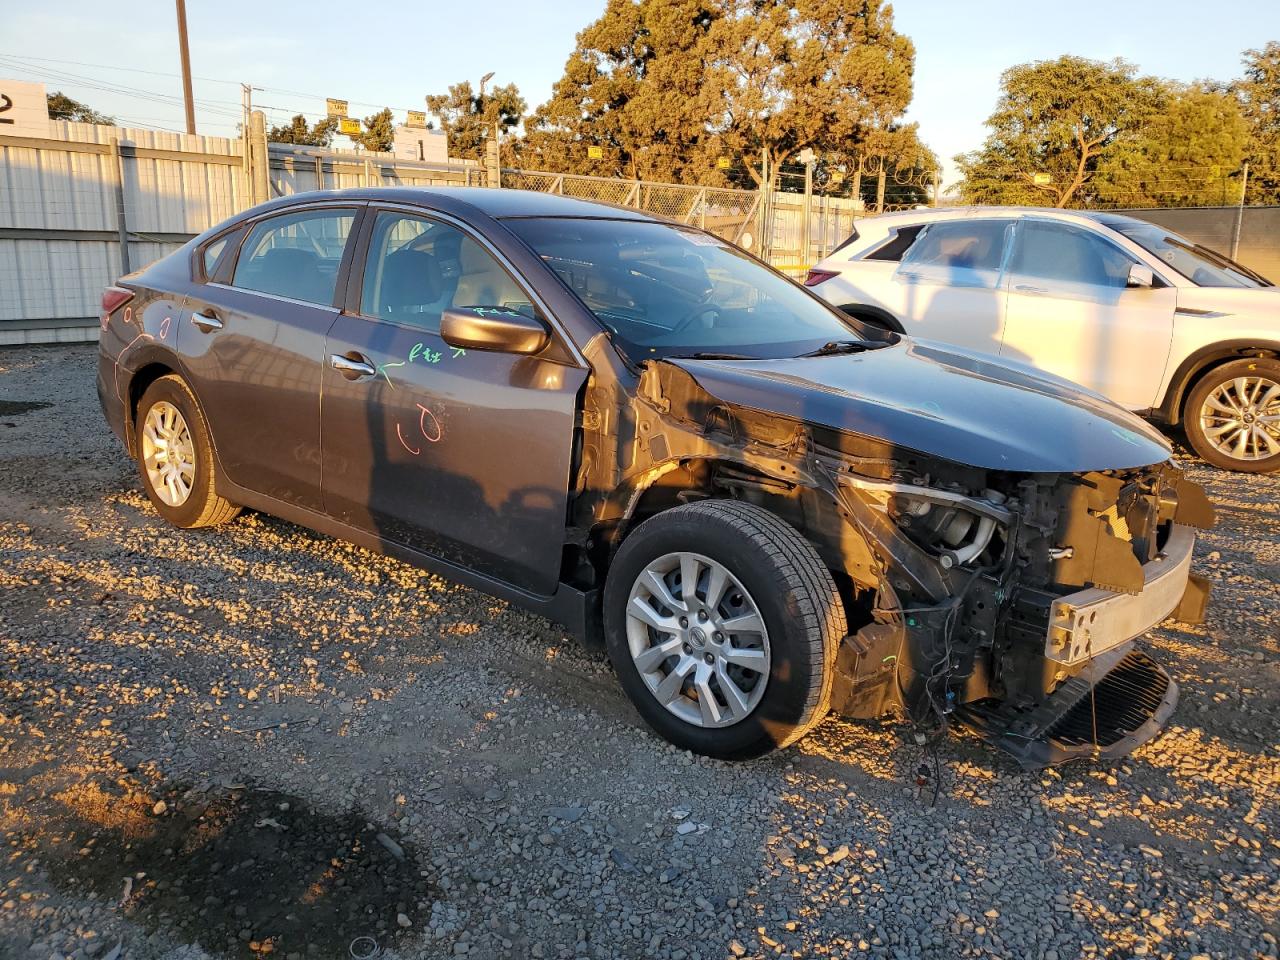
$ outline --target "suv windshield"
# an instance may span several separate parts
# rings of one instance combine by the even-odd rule
[[[765,359],[795,356],[859,338],[865,333],[859,325],[731,245],[700,231],[653,222],[597,219],[533,218],[503,221],[564,281],[609,332],[615,344],[632,362],[676,356],[739,357]]]
[[[1254,287],[1271,286],[1269,282],[1255,272],[1214,251],[1185,239],[1158,225],[1124,218],[1098,217],[1100,221],[1139,245],[1197,285],[1207,287]]]

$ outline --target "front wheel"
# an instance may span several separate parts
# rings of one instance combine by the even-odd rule
[[[1266,358],[1248,358],[1227,363],[1210,371],[1189,393],[1184,413],[1185,430],[1192,446],[1202,459],[1218,467],[1239,471],[1260,473],[1280,470],[1280,362]]]
[[[605,627],[608,652],[624,689],[644,718],[661,735],[683,749],[723,759],[747,759],[793,743],[819,722],[828,712],[836,652],[845,631],[845,614],[835,584],[812,545],[787,523],[763,508],[735,501],[708,500],[671,509],[646,520],[624,541],[611,567],[605,589]]]

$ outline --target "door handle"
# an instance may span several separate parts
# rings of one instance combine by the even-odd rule
[[[224,328],[224,322],[211,312],[207,313],[193,312],[191,319],[191,323],[203,332],[207,333]]]
[[[369,378],[376,375],[376,368],[366,357],[354,351],[347,355],[330,355],[330,366],[339,372],[347,379],[353,381]]]
[[[1048,293],[1047,288],[1037,286],[1028,284],[1016,284],[1013,289],[1018,292],[1033,294],[1043,294]]]

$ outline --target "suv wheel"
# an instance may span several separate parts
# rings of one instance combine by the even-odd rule
[[[765,509],[736,501],[709,500],[670,509],[645,521],[624,541],[610,569],[604,596],[607,650],[625,691],[649,724],[676,746],[723,759],[752,758],[797,741],[828,712],[836,652],[847,621],[834,581],[811,544],[793,528]]]
[[[194,396],[185,382],[177,375],[165,375],[148,386],[138,405],[135,427],[135,454],[144,488],[148,497],[162,517],[178,527],[191,528],[214,525],[233,519],[242,509],[215,493],[215,462],[208,428]]]
[[[1269,472],[1280,468],[1280,362],[1263,357],[1234,361],[1215,368],[1196,385],[1188,397],[1184,413],[1185,430],[1192,447],[1207,462],[1226,469],[1249,472]]]

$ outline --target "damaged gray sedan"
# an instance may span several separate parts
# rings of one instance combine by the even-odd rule
[[[1168,616],[1202,619],[1209,586],[1189,571],[1196,530],[1214,522],[1202,489],[1182,477],[1159,433],[1102,397],[1031,368],[863,327],[715,235],[616,208],[518,191],[385,189],[297,195],[249,210],[104,293],[98,390],[108,422],[138,462],[140,479],[158,513],[180,527],[210,526],[252,507],[407,560],[559,621],[587,642],[604,642],[624,688],[644,718],[673,744],[720,758],[749,758],[796,741],[832,711],[859,719],[901,713],[923,726],[964,722],[1028,766],[1125,754],[1154,735],[1176,706],[1177,685],[1134,641]]]

